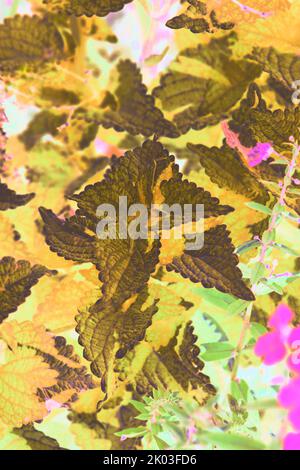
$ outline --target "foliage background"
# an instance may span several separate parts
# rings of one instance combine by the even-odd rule
[[[289,429],[286,412],[276,401],[279,386],[288,376],[285,365],[265,366],[252,350],[257,338],[266,332],[268,319],[281,301],[293,308],[296,324],[300,314],[299,279],[291,274],[299,272],[299,200],[296,195],[298,181],[291,183],[295,191],[285,197],[291,217],[283,217],[276,231],[277,248],[268,254],[264,276],[268,281],[274,274],[285,273],[281,285],[275,285],[256,295],[250,325],[243,340],[236,377],[232,376],[233,361],[245,325],[244,316],[250,298],[236,299],[232,286],[223,293],[193,282],[164,267],[182,254],[182,246],[174,240],[162,247],[159,266],[152,274],[148,285],[149,293],[142,310],[156,301],[158,309],[138,344],[134,344],[123,360],[112,364],[109,355],[105,388],[79,343],[75,316],[82,315],[103,295],[96,266],[88,262],[80,264],[57,256],[46,243],[38,208],[49,208],[62,219],[73,216],[78,205],[65,197],[103,179],[107,167],[127,150],[137,147],[156,132],[145,133],[143,122],[147,122],[145,102],[141,102],[141,120],[137,122],[125,113],[114,116],[122,132],[113,129],[111,124],[102,126],[112,116],[94,118],[104,100],[111,106],[120,77],[117,67],[119,59],[128,59],[137,64],[145,84],[168,121],[178,126],[179,136],[159,135],[159,141],[173,154],[184,176],[220,199],[220,204],[234,207],[234,212],[207,220],[206,229],[226,223],[235,248],[265,233],[268,212],[256,211],[245,203],[256,201],[272,210],[280,192],[279,182],[285,177],[282,167],[270,164],[270,159],[252,168],[248,150],[257,144],[268,142],[273,145],[273,161],[282,153],[291,156],[285,146],[291,135],[299,139],[297,107],[291,102],[292,82],[300,78],[299,43],[300,1],[277,0],[266,2],[255,0],[245,2],[253,11],[244,11],[239,2],[210,0],[206,4],[215,10],[220,21],[235,23],[230,30],[217,27],[213,33],[193,33],[188,28],[174,29],[166,26],[166,22],[186,9],[186,2],[150,0],[135,0],[116,13],[103,17],[61,18],[54,13],[54,22],[64,40],[64,57],[56,58],[54,52],[42,50],[42,60],[32,67],[22,59],[22,51],[14,56],[18,33],[9,33],[0,26],[0,68],[3,86],[2,103],[7,119],[3,126],[6,135],[0,181],[19,194],[36,194],[26,205],[0,212],[0,258],[8,256],[47,267],[24,303],[19,292],[10,292],[10,300],[0,298],[0,317],[15,297],[17,310],[9,313],[0,326],[0,449],[106,449],[174,447],[213,448],[256,446],[258,441],[270,448],[281,448],[283,439]],[[224,434],[224,429],[238,438],[232,443],[197,436],[176,443],[170,438],[175,429],[156,429],[150,409],[150,440],[120,439],[124,429],[140,426],[130,400],[142,401],[143,396],[152,396],[155,388],[160,391],[154,400],[171,403],[170,416],[177,407],[163,389],[177,393],[194,419],[179,430],[185,437],[196,419],[200,429]],[[224,137],[233,138],[225,124],[233,118],[236,124],[240,117],[232,114],[246,97],[248,86],[256,81],[269,108],[290,110],[269,130],[263,114],[256,117],[258,124],[243,132],[246,116],[241,118],[242,125],[234,129],[239,136],[238,161],[232,160],[231,146],[216,171],[209,163],[218,153],[210,147],[221,147]],[[38,0],[1,1],[0,20],[16,15],[49,14],[49,6]],[[250,283],[246,275],[256,270],[258,245],[238,256],[245,281],[236,280],[239,289]],[[153,357],[175,338],[177,342],[168,357],[153,364]],[[182,84],[173,85],[160,79],[167,72],[182,74]],[[256,58],[244,58],[256,48],[275,48],[274,56],[257,53]],[[203,57],[199,60],[185,51],[203,45]],[[203,91],[203,80],[214,81],[211,92]],[[0,271],[0,295],[5,289],[5,275]],[[3,58],[12,53],[12,66],[7,69]],[[180,122],[175,115],[185,109],[190,109]],[[247,399],[242,393],[234,384],[245,384]],[[179,383],[183,369],[188,376],[187,383]],[[204,388],[204,373],[214,388]],[[227,34],[232,34],[230,49],[225,46]],[[58,89],[68,90],[70,95],[59,96]],[[143,365],[148,357],[152,360],[146,372]],[[195,113],[193,106],[199,101],[202,108]],[[175,97],[177,90],[183,95],[182,102]],[[192,359],[194,368],[191,373],[187,364]],[[30,42],[33,29],[25,30]],[[188,338],[187,351],[184,346],[185,331]],[[248,145],[251,131],[255,141]],[[42,39],[34,38],[34,47]],[[270,12],[266,18],[258,13]]]

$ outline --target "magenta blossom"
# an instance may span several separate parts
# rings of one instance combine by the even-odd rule
[[[282,331],[284,334],[284,332],[289,324],[293,319],[294,315],[291,309],[287,305],[282,303],[278,306],[273,314],[270,318],[268,322],[268,326],[276,330]]]
[[[288,306],[284,304],[280,304],[275,311],[269,320],[268,325],[272,330],[259,338],[254,349],[255,354],[263,359],[264,364],[269,365],[275,364],[283,360],[287,352],[289,344],[289,337],[292,331],[289,325],[293,317],[293,313]]]
[[[291,354],[288,359],[288,365],[291,370],[300,374],[300,327],[297,327],[292,330],[288,338],[288,344],[291,351]]]
[[[278,400],[281,406],[289,410],[288,417],[289,422],[296,431],[300,431],[300,377],[296,376],[290,380],[290,382],[281,389],[278,395]],[[284,440],[284,450],[300,450],[300,434],[288,433]]]
[[[278,399],[281,405],[285,408],[291,409],[297,407],[300,403],[299,404],[300,392],[300,377],[295,377],[297,378],[294,378],[286,385],[280,390],[278,397]]]
[[[280,333],[275,332],[267,333],[258,339],[254,350],[255,354],[263,359],[264,364],[268,365],[272,365],[277,363],[281,361],[285,357],[286,353],[286,348],[282,340]]]
[[[250,167],[252,167],[256,166],[269,158],[273,151],[272,145],[269,143],[257,143],[254,147],[250,149],[247,156],[248,158],[248,163]]]
[[[236,149],[241,153],[242,153],[250,167],[254,167],[258,165],[263,161],[267,160],[274,151],[271,144],[267,142],[263,143],[258,143],[253,147],[248,148],[248,147],[243,146],[239,140],[238,134],[232,131],[229,127],[227,121],[222,121],[222,127],[226,140],[227,144],[232,148]]]
[[[281,406],[288,409],[289,411],[288,417],[290,422],[296,431],[300,431],[300,377],[296,376],[298,377],[294,378],[286,385],[280,390],[278,397],[279,402]]]
[[[286,435],[284,439],[284,450],[300,450],[300,433],[290,433]]]
[[[278,401],[280,405],[288,410],[288,420],[290,424],[297,433],[290,432],[283,438],[283,446],[284,450],[300,450],[300,354],[300,327],[292,328],[290,324],[294,316],[290,308],[284,304],[280,304],[275,311],[269,320],[268,325],[272,330],[265,334],[258,339],[255,348],[255,353],[264,360],[262,361],[267,365],[272,365],[281,361],[286,357],[288,369],[292,372],[292,376],[287,384],[282,387],[278,394]]]

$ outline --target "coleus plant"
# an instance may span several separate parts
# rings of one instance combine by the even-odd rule
[[[204,232],[204,245],[202,249],[194,251],[185,251],[184,244],[174,240],[174,248],[166,241],[123,238],[100,240],[96,236],[97,218],[97,209],[100,204],[108,202],[117,208],[120,196],[127,196],[129,204],[144,203],[149,209],[152,204],[165,203],[171,206],[175,203],[184,204],[204,204],[204,217],[209,220],[232,211],[231,207],[220,205],[218,199],[213,197],[203,189],[183,179],[171,157],[159,142],[148,140],[140,147],[126,153],[124,157],[120,157],[105,176],[103,181],[87,187],[79,194],[71,197],[79,206],[75,215],[63,221],[58,218],[49,210],[42,208],[40,210],[45,226],[46,240],[52,250],[68,259],[79,262],[93,262],[99,271],[99,278],[102,283],[102,297],[87,312],[78,316],[79,341],[83,345],[86,356],[92,363],[92,371],[103,378],[114,366],[114,357],[119,359],[142,340],[156,310],[156,302],[148,306],[147,283],[151,275],[161,266],[166,266],[167,270],[174,270],[195,282],[201,282],[206,287],[215,287],[223,292],[232,294],[245,300],[252,300],[254,296],[242,279],[241,271],[237,268],[238,258],[233,252],[234,248],[224,225],[216,225]]]
[[[2,100],[12,125],[16,119],[11,98],[29,113],[25,124],[6,134],[3,126],[5,114],[1,111],[0,198],[0,221],[3,233],[0,237],[0,327],[1,349],[0,384],[7,384],[0,398],[0,446],[54,451],[64,448],[97,449],[176,448],[187,447],[260,449],[280,445],[264,435],[267,407],[260,400],[261,389],[252,383],[249,369],[258,365],[254,352],[255,340],[267,331],[268,317],[281,299],[293,306],[296,323],[300,310],[298,299],[299,187],[298,161],[299,109],[291,99],[300,70],[297,40],[269,41],[270,31],[287,23],[297,31],[298,3],[285,0],[264,1],[194,1],[32,0],[26,3],[21,0],[7,6],[11,14],[0,25],[0,71],[5,93]],[[204,245],[201,249],[188,250],[184,239],[174,238],[175,222],[167,239],[161,228],[156,238],[100,240],[97,234],[97,207],[106,202],[116,209],[122,196],[131,204],[144,204],[149,211],[153,204],[204,204]],[[136,17],[147,25],[148,37],[137,37]],[[278,263],[284,265],[285,272],[275,271]],[[51,425],[58,416],[63,426]],[[275,397],[270,384],[267,398]],[[197,224],[197,212],[193,212],[193,224]]]

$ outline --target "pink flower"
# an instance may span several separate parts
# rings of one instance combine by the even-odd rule
[[[252,167],[256,166],[269,158],[273,151],[272,145],[269,143],[258,143],[248,151],[248,163],[250,167]]]
[[[298,406],[298,407],[292,409],[290,412],[288,416],[288,418],[295,430],[300,431],[300,402]],[[300,388],[298,391],[298,403],[299,401],[299,396]]]
[[[281,389],[278,395],[278,400],[281,406],[289,410],[288,419],[291,424],[295,430],[300,431],[300,377],[298,376],[294,378],[286,385]]]
[[[269,319],[268,326],[271,327],[272,331],[265,334],[260,337],[257,342],[254,350],[255,354],[263,359],[264,364],[271,365],[278,363],[285,357],[287,350],[289,336],[291,333],[291,329],[289,325],[293,317],[293,313],[288,306],[284,304],[280,304],[276,309],[274,313]]]
[[[270,318],[268,322],[268,326],[275,329],[276,330],[283,331],[287,325],[291,322],[294,316],[294,315],[291,309],[287,305],[282,303],[278,306],[273,314]]]
[[[195,423],[191,423],[187,430],[186,435],[187,436],[187,440],[190,442],[192,442],[193,439],[195,434],[197,433],[197,429],[194,424]]]
[[[254,350],[255,354],[263,359],[264,364],[268,365],[272,365],[277,363],[281,361],[285,357],[286,353],[286,348],[282,340],[280,333],[276,332],[270,332],[260,337],[257,342]]]
[[[267,365],[271,365],[283,360],[288,351],[287,363],[288,369],[294,373],[287,384],[282,387],[278,394],[278,401],[281,406],[289,410],[288,417],[288,421],[296,431],[300,431],[300,327],[292,328],[290,324],[294,317],[293,313],[288,306],[284,304],[280,304],[270,318],[268,324],[272,331],[265,334],[258,339],[255,348],[255,353],[259,356],[263,358],[263,362]],[[300,450],[300,433],[289,433],[284,437],[283,446],[285,450]]]
[[[300,374],[300,327],[297,327],[292,330],[289,335],[288,340],[288,344],[290,348],[291,352],[291,354],[288,359],[288,365],[289,369]]]
[[[284,408],[288,408],[289,409],[294,407],[298,407],[300,398],[300,377],[297,377],[293,379],[286,385],[280,390],[278,397],[279,402]]]
[[[300,450],[300,433],[290,433],[286,435],[284,439],[284,450]]]
[[[292,425],[295,430],[300,431],[300,377],[296,376],[290,380],[290,382],[281,389],[278,395],[278,400],[281,406],[290,410],[288,416],[289,421]]]
[[[243,154],[246,159],[249,166],[254,167],[261,163],[269,158],[273,151],[272,144],[267,142],[263,143],[258,143],[253,147],[249,148],[244,146],[240,143],[238,135],[229,128],[227,121],[222,121],[222,127],[226,140],[227,144],[232,148],[236,148],[239,152]]]

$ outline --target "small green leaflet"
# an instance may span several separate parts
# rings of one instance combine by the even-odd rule
[[[245,436],[237,434],[233,434],[226,432],[203,432],[200,437],[208,444],[213,444],[221,449],[226,450],[265,450],[266,448],[265,444],[261,442]]]
[[[203,348],[204,346],[206,350],[205,352],[201,354],[201,358],[205,361],[213,361],[230,358],[235,348],[230,343],[226,342],[218,342],[216,343],[207,343],[202,345]]]
[[[257,339],[268,331],[267,328],[259,323],[255,322],[251,322],[250,329],[252,336],[255,339],[253,340],[257,340]]]
[[[254,202],[249,202],[244,204],[246,205],[246,206],[255,210],[259,212],[263,213],[267,215],[272,215],[272,210],[265,206],[261,204]]]
[[[239,246],[235,251],[238,255],[241,255],[245,253],[254,248],[256,248],[260,246],[261,245],[260,241],[255,239],[256,240],[251,240],[244,243]]]

